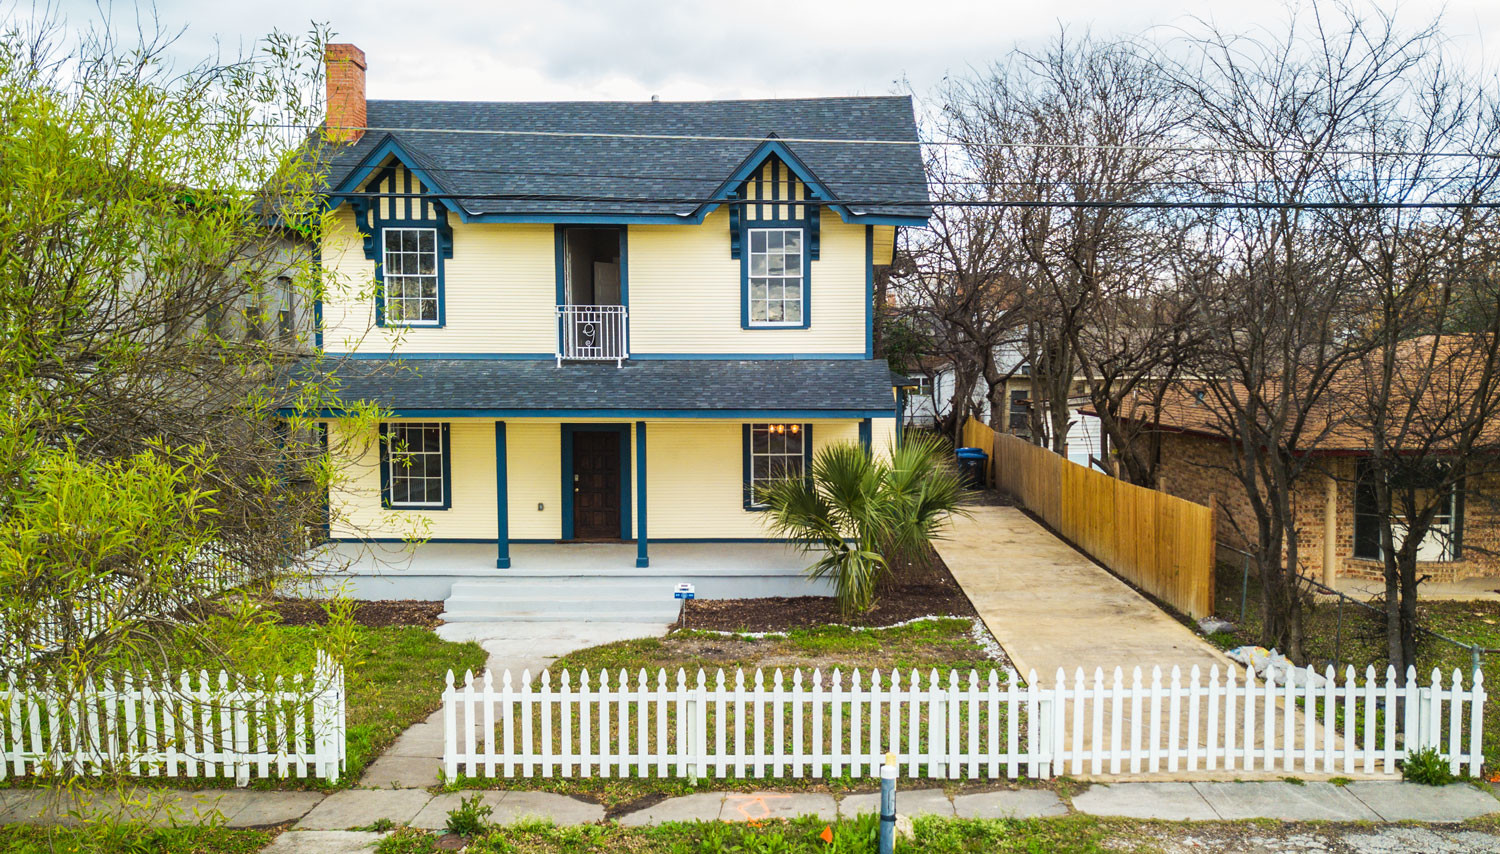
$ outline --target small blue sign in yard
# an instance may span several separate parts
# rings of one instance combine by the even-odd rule
[[[676,587],[674,593],[674,598],[679,599],[695,599],[695,588],[693,584],[689,583],[679,583]]]

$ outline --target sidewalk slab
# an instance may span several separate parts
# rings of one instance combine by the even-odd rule
[[[678,821],[711,821],[719,819],[724,807],[725,794],[717,792],[706,792],[668,799],[652,806],[620,816],[619,821],[622,826],[645,826]]]
[[[251,796],[244,799],[244,803],[231,815],[226,815],[226,825],[235,828],[260,827],[300,820],[326,797],[323,793],[304,791],[279,791],[244,793]]]
[[[960,795],[953,798],[956,817],[968,819],[1004,819],[1049,817],[1066,815],[1069,809],[1054,792],[1041,789],[1018,789]]]
[[[418,789],[383,790],[355,789],[333,793],[311,810],[295,827],[304,830],[343,830],[371,825],[384,818],[400,825],[410,823],[433,798],[428,792]]]
[[[1416,821],[1436,823],[1459,822],[1500,811],[1500,800],[1468,784],[1457,784],[1440,787],[1434,787],[1402,782],[1363,781],[1349,784],[1344,789],[1373,810],[1385,821]]]
[[[789,819],[804,816],[815,816],[821,819],[832,821],[838,819],[838,805],[831,794],[817,793],[758,792],[745,794],[732,793],[725,798],[720,818],[724,821],[756,821],[768,819]]]
[[[1074,808],[1080,812],[1093,815],[1176,821],[1198,821],[1219,819],[1220,815],[1190,782],[1160,782],[1156,783],[1122,783],[1111,785],[1096,784],[1072,799]]]
[[[509,824],[528,819],[545,819],[561,826],[596,823],[604,821],[605,811],[603,805],[585,802],[562,794],[530,791],[512,791],[504,793],[505,797],[500,801],[490,818],[491,823]]]
[[[954,802],[940,789],[928,789],[904,791],[898,788],[896,795],[897,814],[911,816],[926,815],[955,817]],[[845,796],[838,804],[839,814],[845,818],[860,814],[874,814],[880,812],[880,793],[861,793]]]
[[[1263,818],[1290,821],[1326,820],[1333,821],[1380,821],[1380,816],[1358,798],[1341,788],[1325,782],[1308,782],[1300,785],[1286,782],[1212,782],[1191,784],[1213,808],[1220,818],[1234,820]]]
[[[368,854],[380,840],[381,834],[370,832],[292,830],[278,836],[271,844],[262,850],[261,854]]]
[[[441,758],[397,755],[387,753],[374,760],[360,778],[359,786],[375,789],[398,788],[424,788],[438,785],[442,762]]]
[[[430,830],[441,830],[446,828],[449,811],[460,808],[464,799],[479,795],[481,804],[496,808],[509,792],[503,791],[485,791],[442,794],[433,797],[409,824],[414,827]],[[493,811],[489,820],[494,821]]]

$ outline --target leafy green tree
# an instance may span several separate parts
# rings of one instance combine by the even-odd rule
[[[870,610],[876,602],[881,585],[889,579],[894,563],[925,555],[951,514],[959,511],[966,494],[959,475],[947,456],[946,445],[933,437],[910,437],[886,458],[857,443],[837,443],[816,453],[809,476],[775,480],[756,495],[768,508],[768,526],[775,535],[797,542],[807,553],[820,555],[807,570],[813,577],[831,579],[845,617]]]

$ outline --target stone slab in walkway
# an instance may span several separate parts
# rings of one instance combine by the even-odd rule
[[[1196,783],[1192,785],[1213,808],[1219,817],[1228,820],[1268,818],[1290,821],[1377,821],[1380,817],[1364,803],[1340,787],[1324,782],[1293,783],[1276,781],[1251,783],[1218,782]]]
[[[1344,787],[1347,792],[1368,806],[1384,821],[1415,821],[1437,823],[1459,822],[1500,811],[1500,800],[1469,784],[1457,784],[1441,787],[1433,787],[1394,781],[1390,782],[1355,782]]]
[[[725,796],[720,821],[755,821],[771,819],[789,819],[804,816],[814,816],[831,822],[838,818],[838,806],[832,794],[818,793],[761,792],[757,793],[732,793]]]
[[[1007,819],[1049,817],[1066,815],[1069,809],[1054,792],[1041,789],[1017,789],[954,796],[953,801],[956,817],[968,819]]]
[[[355,789],[333,793],[317,805],[295,826],[300,830],[344,830],[372,825],[383,819],[399,824],[410,824],[432,799],[432,795],[421,789],[384,790]]]
[[[232,813],[225,811],[226,824],[231,827],[262,827],[300,820],[326,797],[323,793],[302,791],[280,792],[243,792],[240,805]]]
[[[1073,806],[1080,812],[1096,815],[1174,821],[1198,821],[1215,820],[1221,817],[1190,782],[1154,782],[1150,783],[1124,783],[1112,785],[1093,785],[1087,790],[1073,797]]]
[[[949,817],[955,816],[954,802],[940,789],[923,789],[901,790],[898,785],[897,798],[897,814],[913,816],[926,815]],[[879,813],[880,795],[876,793],[860,793],[846,796],[838,802],[839,815],[847,818],[860,814]]]
[[[646,826],[679,821],[711,821],[719,819],[724,807],[724,794],[719,792],[706,792],[668,799],[651,806],[620,816],[619,823],[625,826]]]
[[[369,832],[292,830],[280,835],[268,846],[262,850],[260,854],[364,854],[372,850],[379,841],[381,834]]]

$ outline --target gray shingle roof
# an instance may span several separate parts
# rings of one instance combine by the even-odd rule
[[[617,412],[623,415],[639,412],[712,413],[729,411],[890,412],[894,407],[890,369],[884,360],[818,359],[776,360],[639,360],[617,367],[612,363],[557,363],[548,360],[448,359],[326,359],[305,369],[317,372],[332,371],[337,378],[342,399],[370,401],[394,411],[521,411],[540,410]]]
[[[329,186],[337,186],[362,160],[391,137],[448,191],[457,195],[539,195],[609,199],[605,201],[459,199],[470,215],[499,214],[686,215],[698,206],[660,200],[708,198],[766,138],[867,139],[915,142],[918,138],[910,97],[880,97],[684,102],[456,102],[371,100],[366,104],[369,133],[334,157]],[[924,218],[930,215],[922,160],[917,146],[795,142],[786,145],[838,199],[854,202],[919,202],[897,206],[851,206],[852,212]],[[487,130],[749,137],[755,141],[559,137],[436,132],[425,129]],[[649,203],[617,201],[613,199],[658,200]]]

